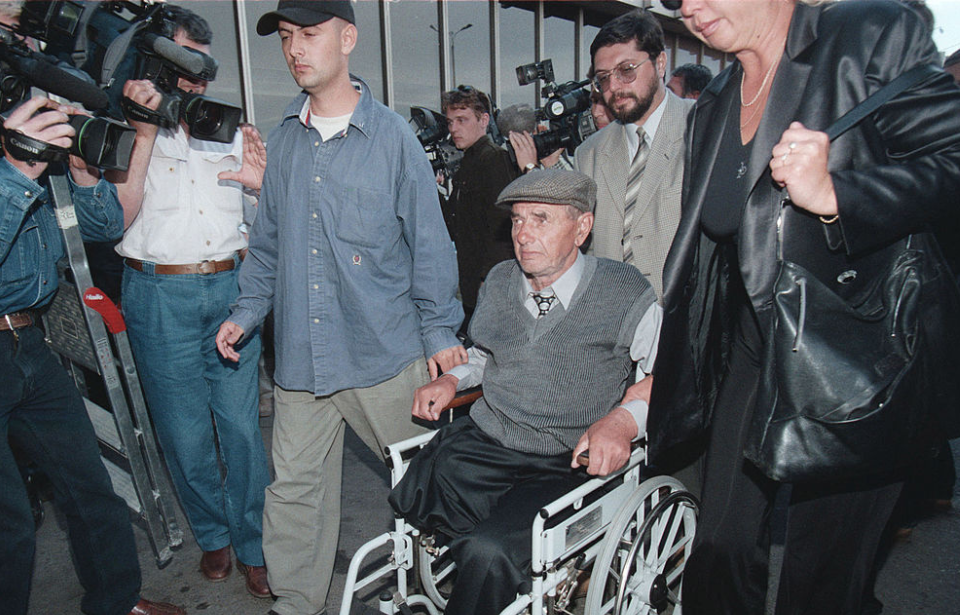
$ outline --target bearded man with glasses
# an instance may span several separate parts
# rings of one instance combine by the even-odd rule
[[[662,304],[662,274],[665,260],[679,224],[684,158],[684,136],[687,115],[695,101],[681,99],[665,87],[667,65],[662,27],[651,13],[637,9],[604,24],[591,45],[593,84],[615,120],[586,140],[575,152],[575,166],[581,172],[593,178],[598,186],[594,225],[587,252],[595,256],[625,262],[637,268],[650,283]],[[700,450],[696,442],[677,448],[661,460],[662,466],[695,493],[699,491],[700,478],[696,459]],[[647,398],[653,376],[641,380],[627,390],[625,401]]]
[[[662,27],[652,14],[638,10],[623,15],[604,25],[591,45],[594,86],[616,120],[584,142],[575,152],[576,169],[594,178],[599,188],[594,229],[588,252],[634,265],[643,273],[661,298],[663,265],[679,221],[683,162],[683,138],[687,113],[693,102],[683,101],[664,87],[667,66]]]

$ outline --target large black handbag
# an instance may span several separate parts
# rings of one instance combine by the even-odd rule
[[[782,259],[774,293],[775,329],[766,354],[758,398],[770,405],[757,408],[745,455],[772,479],[791,483],[861,477],[882,473],[906,464],[929,434],[957,436],[960,403],[960,292],[932,233],[916,233],[901,240],[876,283],[854,306],[798,264]],[[838,120],[828,131],[831,141],[898,93],[931,75],[929,66],[907,72]]]

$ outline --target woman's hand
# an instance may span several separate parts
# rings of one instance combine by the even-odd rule
[[[793,122],[782,135],[780,140],[772,150],[772,158],[769,164],[773,179],[781,186],[786,188],[794,205],[822,217],[829,217],[838,215],[838,208],[833,183],[827,166],[830,144],[826,133],[806,129],[800,122]]]

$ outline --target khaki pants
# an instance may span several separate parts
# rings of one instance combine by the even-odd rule
[[[429,381],[424,359],[418,359],[389,381],[368,388],[344,390],[328,396],[317,397],[313,393],[275,389],[275,412],[272,451],[277,479],[266,489],[263,529],[263,547],[272,591],[278,598],[272,609],[280,615],[312,615],[323,611],[333,573],[339,535],[343,440],[345,424],[349,424],[366,445],[382,457],[385,446],[424,433],[427,429],[411,422],[411,408],[415,389]]]

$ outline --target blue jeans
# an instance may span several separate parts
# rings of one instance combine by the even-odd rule
[[[270,481],[267,461],[259,428],[258,405],[258,363],[261,347],[258,330],[252,331],[238,348],[241,358],[239,364],[222,359],[216,349],[215,336],[238,294],[237,269],[210,275],[155,275],[151,264],[145,262],[143,273],[125,266],[122,291],[124,313],[146,400],[169,470],[199,547],[206,552],[232,545],[240,562],[256,567],[264,564],[261,544],[264,491]]]
[[[9,331],[0,331],[0,613],[16,615],[26,614],[34,561],[35,529],[27,494],[9,445],[8,436],[37,464],[53,483],[56,504],[65,517],[77,574],[85,592],[80,606],[84,613],[99,615],[119,615],[129,613],[138,600],[141,579],[135,544],[126,503],[113,492],[109,477],[100,459],[96,436],[76,387],[45,343],[42,331],[35,326],[19,329],[19,343]]]

